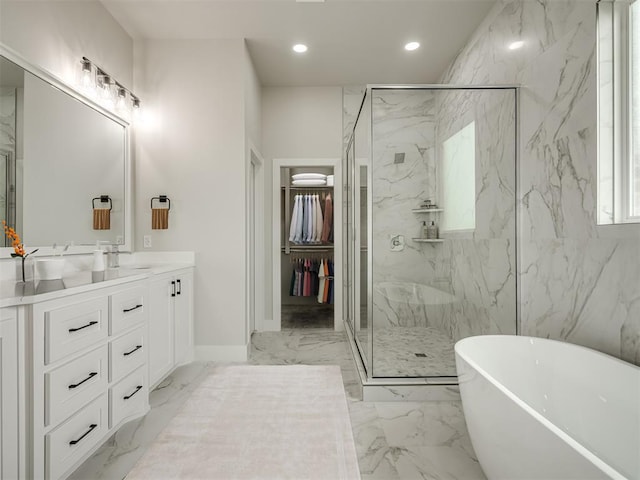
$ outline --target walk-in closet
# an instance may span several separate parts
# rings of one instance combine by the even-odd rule
[[[278,187],[274,195],[277,206],[273,213],[278,215],[278,251],[273,263],[279,257],[279,265],[274,265],[274,276],[280,277],[274,283],[274,317],[279,318],[281,329],[302,328],[321,328],[342,329],[342,323],[340,303],[342,286],[340,282],[339,259],[341,239],[340,224],[340,195],[333,186],[339,185],[336,180],[336,164],[332,160],[319,161],[315,165],[307,161],[293,162],[282,161],[283,165],[274,167],[274,187]]]

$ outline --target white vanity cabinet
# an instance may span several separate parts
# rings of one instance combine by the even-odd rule
[[[187,268],[174,273],[158,275],[150,280],[149,291],[149,369],[150,385],[154,387],[177,366],[193,361],[193,268]]]
[[[176,265],[159,265],[142,273],[137,269],[124,269],[111,272],[114,277],[93,284],[91,273],[82,271],[66,280],[59,290],[37,293],[37,286],[28,296],[12,282],[0,285],[0,460],[0,480],[17,479],[59,480],[67,477],[125,423],[146,414],[149,409],[149,390],[178,365],[193,361],[193,268],[187,262]]]
[[[19,360],[17,312],[15,308],[0,309],[0,424],[1,428],[0,443],[0,479],[5,480],[15,479],[24,477],[24,473],[19,470],[19,447],[20,443],[19,424],[19,416],[23,414],[19,408],[19,385],[18,380]]]
[[[54,480],[66,477],[116,429],[124,422],[145,414],[149,410],[148,401],[147,358],[148,280],[142,280],[32,304],[30,308],[30,333],[27,337],[28,348],[31,352],[32,430],[32,477]]]

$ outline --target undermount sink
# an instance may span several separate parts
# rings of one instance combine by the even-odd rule
[[[140,270],[144,269],[148,269],[152,268],[152,265],[132,264],[124,264],[126,265],[122,265],[118,268],[123,269]]]

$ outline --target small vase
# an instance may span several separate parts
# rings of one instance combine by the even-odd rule
[[[26,282],[33,281],[34,277],[34,264],[33,259],[26,257],[16,257],[16,282]]]

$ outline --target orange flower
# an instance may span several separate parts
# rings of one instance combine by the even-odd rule
[[[5,220],[3,220],[2,223],[4,230],[5,235],[12,241],[12,247],[14,248],[14,252],[11,256],[22,257],[26,257],[30,254],[26,254],[24,247],[20,240],[20,238],[13,228],[8,226]],[[34,253],[37,249],[36,250],[30,253]]]

